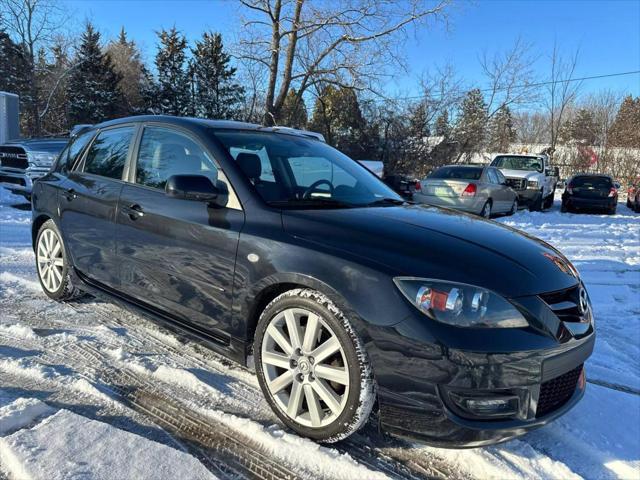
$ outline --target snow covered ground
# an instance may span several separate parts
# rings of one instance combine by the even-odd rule
[[[575,409],[551,425],[504,444],[487,448],[460,451],[433,448],[383,437],[369,427],[352,438],[326,448],[284,430],[268,408],[251,373],[147,320],[108,303],[89,298],[71,304],[58,304],[47,299],[37,282],[29,232],[30,212],[20,199],[0,189],[0,478],[20,479],[93,478],[423,478],[640,478],[640,217],[621,204],[616,216],[560,214],[558,201],[551,211],[540,213],[519,212],[516,216],[497,219],[545,239],[563,251],[581,272],[594,304],[598,331],[595,353],[587,363],[588,388],[584,399]]]

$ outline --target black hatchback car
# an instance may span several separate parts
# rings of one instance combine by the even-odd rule
[[[83,291],[112,297],[207,342],[215,350],[243,364],[253,365],[267,401],[281,420],[301,435],[328,442],[345,438],[364,424],[374,408],[383,430],[447,447],[478,446],[505,440],[545,424],[569,410],[582,396],[586,385],[583,364],[592,352],[595,336],[590,301],[574,267],[555,248],[513,229],[446,209],[408,204],[365,168],[318,139],[300,132],[232,122],[148,116],[121,119],[98,125],[74,138],[49,174],[34,184],[32,232],[39,279],[48,297],[67,301]]]
[[[562,196],[562,204],[561,208],[563,212],[582,211],[591,211],[596,210],[605,211],[610,214],[615,214],[617,208],[618,196],[618,190],[612,178],[608,175],[592,174],[579,174],[571,177],[567,183],[565,190]]]

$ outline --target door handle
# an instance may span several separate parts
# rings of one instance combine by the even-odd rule
[[[71,201],[76,198],[77,198],[77,194],[74,189],[70,188],[71,189],[65,189],[62,193],[62,195],[68,200],[66,201]]]
[[[132,205],[125,207],[122,208],[122,212],[127,215],[128,215],[131,220],[136,220],[136,219],[144,216],[144,211],[142,207],[140,205],[136,204],[132,204]]]

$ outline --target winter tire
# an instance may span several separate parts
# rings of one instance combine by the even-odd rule
[[[535,198],[532,202],[530,206],[530,211],[540,211],[542,210],[543,202],[543,196],[542,191],[537,194]]]
[[[508,215],[511,216],[517,213],[518,209],[518,201],[519,200],[515,199],[509,212]]]
[[[375,399],[374,381],[365,350],[359,338],[344,315],[328,298],[316,291],[308,289],[294,289],[280,295],[267,305],[259,320],[254,342],[254,351],[257,376],[262,390],[271,407],[285,425],[300,434],[318,441],[333,442],[343,439],[355,432],[367,421]]]
[[[554,202],[554,198],[553,193],[545,198],[543,205],[543,209],[548,209],[552,207]]]
[[[52,220],[48,220],[41,227],[38,233],[36,241],[36,267],[39,280],[42,287],[46,295],[55,300],[60,301],[69,300],[81,296],[82,292],[76,287],[72,283],[69,273],[69,265],[68,256],[60,233],[56,225]]]
[[[491,200],[488,200],[484,205],[481,211],[480,215],[484,218],[490,219],[491,217],[492,209],[492,205]]]

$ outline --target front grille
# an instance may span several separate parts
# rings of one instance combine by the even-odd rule
[[[583,368],[583,364],[566,373],[546,382],[542,383],[538,400],[536,412],[536,418],[543,417],[559,408],[568,402],[574,393],[576,389]]]
[[[506,182],[508,186],[515,190],[522,190],[526,189],[526,179],[514,178],[506,178]]]
[[[0,166],[4,167],[20,169],[26,169],[28,166],[28,161],[27,154],[23,148],[14,146],[0,146]]]
[[[540,297],[549,307],[559,319],[565,322],[583,322],[588,321],[587,312],[581,312],[579,307],[580,297],[580,285],[575,286],[564,290],[541,294]]]

